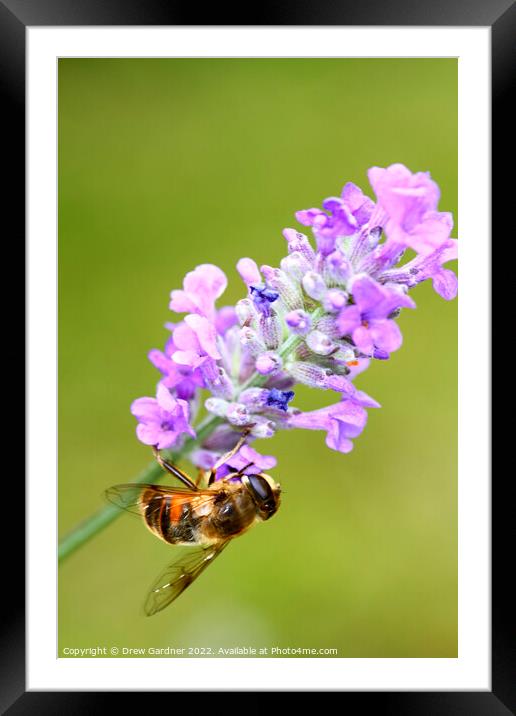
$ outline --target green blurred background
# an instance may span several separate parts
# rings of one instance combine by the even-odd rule
[[[134,478],[149,461],[149,450],[138,443],[129,406],[134,397],[152,395],[159,375],[146,359],[147,350],[165,343],[169,290],[180,287],[185,273],[199,263],[216,263],[227,273],[230,284],[221,304],[237,301],[245,293],[234,266],[243,255],[274,266],[286,252],[281,229],[296,225],[293,212],[319,204],[351,179],[371,195],[366,169],[401,161],[414,171],[429,170],[442,189],[441,209],[457,213],[457,61],[451,59],[64,59],[59,61],[59,526],[61,536],[102,504],[104,488]],[[286,490],[281,509],[274,519],[235,541],[219,560],[172,606],[151,619],[144,617],[141,605],[149,585],[173,556],[173,549],[153,537],[138,520],[125,515],[64,562],[59,571],[59,649],[93,647],[241,646],[337,648],[339,657],[454,657],[457,651],[457,302],[446,303],[426,283],[412,292],[419,309],[401,314],[404,345],[388,362],[376,362],[356,382],[384,406],[370,412],[368,425],[349,456],[328,450],[321,432],[287,432],[255,446],[279,459],[274,475]],[[335,397],[307,389],[297,392],[296,406],[315,409]]]

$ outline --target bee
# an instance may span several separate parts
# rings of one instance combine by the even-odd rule
[[[152,616],[169,605],[184,592],[217,556],[222,552],[232,539],[244,533],[255,524],[270,519],[279,509],[281,487],[266,473],[246,474],[253,462],[215,482],[216,471],[239,451],[246,438],[245,434],[231,451],[222,456],[211,470],[200,473],[196,483],[184,472],[163,458],[158,450],[154,447],[155,458],[163,469],[180,480],[185,487],[180,488],[149,484],[122,484],[113,486],[106,491],[107,499],[119,507],[142,517],[146,526],[154,535],[168,544],[188,546],[185,554],[171,563],[159,576],[150,589],[144,605],[145,614]],[[207,483],[207,489],[201,489],[198,485],[202,477]]]

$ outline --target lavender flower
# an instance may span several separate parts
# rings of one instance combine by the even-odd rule
[[[272,437],[278,429],[325,430],[327,447],[346,454],[367,423],[367,408],[379,407],[378,403],[354,386],[353,379],[375,360],[386,360],[402,345],[402,336],[396,320],[402,309],[416,307],[408,291],[423,280],[431,279],[436,292],[449,301],[457,292],[456,276],[443,265],[457,257],[457,242],[449,237],[454,223],[450,214],[438,211],[439,188],[427,172],[412,173],[400,163],[386,168],[371,167],[368,175],[376,197],[376,203],[353,183],[346,183],[339,197],[326,198],[321,209],[313,208],[295,213],[299,222],[312,228],[316,244],[315,250],[306,236],[292,228],[283,230],[288,252],[277,268],[265,265],[259,268],[251,258],[241,258],[236,266],[248,292],[235,306],[215,307],[228,282],[219,267],[204,263],[186,275],[182,290],[171,291],[170,309],[185,316],[178,324],[166,324],[172,332],[163,351],[151,350],[149,358],[162,374],[156,397],[135,400],[131,410],[138,420],[137,435],[142,442],[159,447],[179,449],[188,437],[187,453],[199,468],[210,469],[245,430],[247,438],[240,451],[217,470],[217,479],[245,467],[249,473],[272,468],[276,459],[261,455],[249,446],[254,439]],[[333,392],[339,395],[334,405],[305,413],[292,406],[297,383]],[[192,426],[202,390],[209,392],[203,403],[209,416],[197,425],[198,439]],[[403,254],[408,247],[417,255],[403,264]]]
[[[301,428],[313,430],[323,430],[327,432],[326,443],[331,449],[346,453],[352,449],[352,443],[351,438],[357,437],[362,431],[367,421],[367,412],[356,400],[343,398],[340,402],[328,407],[304,413],[300,413],[292,417],[289,422],[289,428]],[[376,403],[370,407],[379,407]]]
[[[337,324],[342,335],[351,335],[354,345],[365,355],[383,359],[388,358],[390,353],[401,347],[402,339],[401,333],[395,321],[390,318],[401,307],[415,308],[415,304],[410,297],[401,292],[378,283],[366,274],[360,274],[355,276],[350,284],[355,303],[343,308],[337,319]]]
[[[137,435],[141,442],[148,445],[154,445],[159,449],[169,448],[177,446],[182,435],[187,434],[195,438],[195,432],[188,422],[189,416],[189,407],[187,401],[180,399],[175,399],[166,387],[160,384],[157,389],[157,398],[141,398],[134,401],[131,406],[131,411],[138,420]]]
[[[184,365],[173,360],[172,356],[178,351],[178,347],[175,343],[172,334],[165,346],[164,352],[154,349],[149,352],[148,357],[151,362],[164,376],[161,383],[179,398],[188,401],[194,398],[198,389],[203,387],[204,383],[200,369],[188,365]],[[173,332],[176,326],[170,325]]]

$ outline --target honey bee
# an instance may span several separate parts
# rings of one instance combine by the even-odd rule
[[[169,544],[188,546],[187,553],[170,564],[152,585],[144,605],[145,613],[149,616],[156,614],[174,601],[204,570],[219,555],[232,539],[242,534],[255,524],[270,519],[276,512],[280,504],[281,486],[265,473],[246,474],[253,462],[237,472],[232,472],[222,479],[215,481],[216,471],[238,451],[245,441],[245,434],[230,452],[222,456],[210,471],[200,473],[197,483],[181,470],[161,456],[158,450],[154,448],[154,455],[162,468],[180,480],[185,487],[179,488],[149,484],[124,484],[113,486],[106,491],[106,498],[119,507],[142,516],[146,527],[156,536]],[[198,485],[202,477],[207,483],[207,489],[201,489]]]

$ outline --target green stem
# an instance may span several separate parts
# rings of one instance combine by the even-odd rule
[[[106,504],[80,523],[60,541],[58,551],[58,559],[60,563],[81,546],[120,516],[123,512],[120,508],[112,504]],[[196,439],[190,438],[186,440],[181,450],[174,454],[172,460],[178,461],[191,450],[195,444],[199,444],[212,433],[215,428],[223,422],[220,418],[210,415],[196,427]],[[153,460],[134,480],[134,484],[140,484],[159,481],[165,474],[157,462]],[[283,360],[295,350],[302,340],[300,336],[290,335],[279,350],[279,354]],[[258,387],[265,384],[269,377],[254,373],[241,388],[240,392],[249,387]],[[312,313],[312,320],[317,320],[324,311],[317,309]]]

